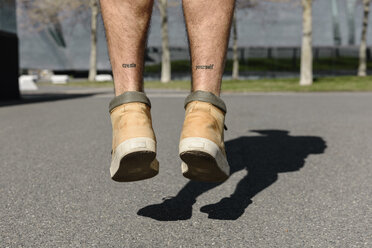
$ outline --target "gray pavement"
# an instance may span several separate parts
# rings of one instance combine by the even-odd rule
[[[108,109],[111,91],[99,89],[92,92],[63,92],[40,100],[41,95],[29,96],[26,101],[3,104],[0,110],[0,247],[372,247],[372,93],[283,93],[229,94],[222,95],[228,105],[226,141],[228,155],[233,174],[229,180],[221,185],[190,182],[181,176],[178,141],[183,119],[183,102],[186,92],[166,91],[148,91],[153,105],[153,120],[158,142],[158,159],[160,163],[160,174],[153,179],[131,183],[115,183],[109,176],[111,133]]]

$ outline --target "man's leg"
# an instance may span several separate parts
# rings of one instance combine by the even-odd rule
[[[148,29],[151,17],[153,5],[153,0],[100,0],[101,4],[102,14],[105,26],[109,53],[114,78],[115,92],[117,96],[127,91],[143,91],[143,80],[144,58],[145,49]]]
[[[220,182],[226,180],[229,176],[229,166],[227,161],[224,143],[224,123],[226,111],[225,103],[219,98],[224,67],[235,1],[233,0],[205,0],[201,1],[189,0],[183,0],[183,6],[190,48],[192,71],[192,92],[186,99],[185,104],[186,114],[180,140],[179,151],[182,162],[181,168],[184,176],[192,180],[216,182]]]
[[[192,77],[193,91],[199,90],[211,92],[216,95],[219,96],[227,49],[234,7],[235,0],[205,0],[201,1],[189,0],[183,0],[183,6],[189,42],[192,68]]]
[[[112,152],[112,160],[110,170],[111,176],[113,180],[121,182],[141,180],[155,176],[158,172],[158,162],[156,159],[156,140],[152,126],[151,116],[150,112],[151,104],[149,100],[143,92],[143,80],[144,54],[146,43],[147,33],[152,11],[153,4],[153,0],[101,0],[101,6],[106,32],[109,54],[114,77],[115,91],[116,96],[111,101],[109,107],[113,131]]]

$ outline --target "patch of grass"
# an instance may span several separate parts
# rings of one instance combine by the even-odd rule
[[[240,71],[283,71],[292,72],[299,71],[300,67],[300,59],[280,58],[281,59],[271,58],[250,58],[245,60],[241,60],[239,67]],[[356,73],[358,66],[358,58],[344,57],[338,58],[324,58],[314,59],[313,64],[314,72],[331,71],[354,70]],[[179,60],[177,61],[172,61],[171,66],[172,72],[177,73],[182,73],[190,71],[190,62],[187,60]],[[157,64],[153,65],[145,65],[145,73],[160,73],[161,69],[161,64]],[[225,72],[232,72],[233,60],[226,60]],[[367,61],[367,68],[372,70],[372,61]]]
[[[113,87],[113,81],[108,81],[100,82],[84,80],[81,80],[77,81],[71,81],[65,84],[53,84],[50,82],[40,82],[36,84],[43,86],[48,86],[52,85],[56,87],[63,87],[67,86],[80,87],[84,87],[101,88]]]
[[[328,77],[316,78],[312,86],[299,86],[299,78],[268,79],[246,80],[225,80],[222,85],[222,90],[226,92],[316,92],[339,91],[372,91],[372,76],[363,77],[351,76],[340,76],[338,77]],[[152,81],[148,82],[145,82],[145,89],[169,89],[190,90],[190,81],[175,81],[165,84],[158,81]],[[113,87],[113,82],[93,82],[83,81],[81,82],[72,82],[65,85],[69,86],[92,87]]]
[[[223,82],[222,89],[223,91],[256,92],[316,92],[339,91],[372,91],[372,76],[366,77],[344,76],[342,77],[324,77],[315,79],[313,85],[309,86],[299,86],[299,78],[283,79],[262,79],[258,80],[238,81],[231,80]]]

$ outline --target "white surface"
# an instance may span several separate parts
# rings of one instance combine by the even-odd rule
[[[38,75],[21,75],[19,78],[19,80],[29,80],[36,81],[38,77],[36,76]]]
[[[113,77],[109,74],[100,74],[102,75],[97,75],[95,78],[96,81],[101,82],[108,81],[112,81],[113,79]]]
[[[19,77],[19,87],[20,91],[25,91],[30,90],[30,91],[39,89],[35,83],[37,76],[35,75],[23,75]]]
[[[208,139],[200,137],[188,137],[190,138],[185,138],[180,141],[179,146],[179,154],[189,151],[198,151],[206,153],[213,157],[216,161],[218,166],[226,175],[230,175],[230,168],[227,159],[224,155],[219,147],[212,141]],[[184,174],[188,169],[188,167],[186,163],[182,162],[181,166]]]
[[[68,75],[53,75],[52,77],[51,75],[51,80],[53,84],[65,84],[67,83],[69,79]]]
[[[118,170],[120,165],[121,159],[128,154],[137,152],[142,151],[156,152],[156,143],[153,139],[146,137],[136,137],[138,138],[133,138],[126,140],[118,145],[112,155],[112,160],[110,168],[110,173],[112,178]]]

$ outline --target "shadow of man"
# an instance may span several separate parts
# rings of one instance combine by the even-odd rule
[[[311,154],[322,154],[326,148],[326,143],[321,137],[309,136],[290,136],[288,131],[280,130],[251,130],[261,135],[257,136],[245,136],[225,142],[229,164],[231,168],[231,174],[244,169],[248,171],[247,175],[238,183],[233,194],[220,200],[218,203],[208,205],[201,208],[201,211],[208,214],[208,218],[224,220],[235,220],[242,216],[245,210],[252,201],[251,200],[256,194],[273,184],[278,179],[278,173],[292,172],[298,170],[304,166],[306,157]],[[137,214],[157,220],[162,221],[167,221],[186,220],[191,218],[192,214],[192,207],[198,196],[222,184],[220,183],[206,183],[190,181],[182,188],[176,196],[166,199],[160,204],[149,205],[139,210]]]

